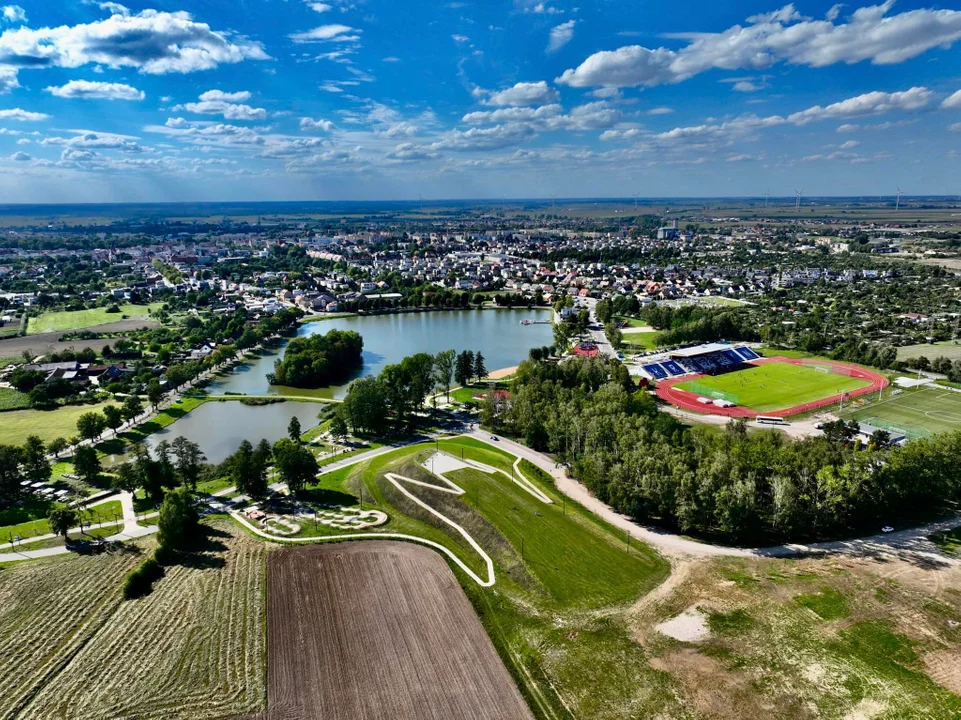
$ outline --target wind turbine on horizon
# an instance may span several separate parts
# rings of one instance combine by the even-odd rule
[[[896,211],[898,211],[900,206],[900,201],[901,197],[903,194],[898,185],[898,191],[896,197]]]

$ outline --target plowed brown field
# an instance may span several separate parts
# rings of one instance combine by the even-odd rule
[[[437,553],[413,544],[367,540],[361,543],[289,548],[268,555],[268,720],[490,719],[532,718],[527,706],[450,569]]]

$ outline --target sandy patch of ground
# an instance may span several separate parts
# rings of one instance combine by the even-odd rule
[[[883,704],[871,699],[863,699],[845,716],[844,720],[871,720],[882,713],[886,709]]]
[[[929,676],[942,687],[961,696],[961,653],[955,650],[946,649],[925,654],[923,660]]]
[[[487,379],[496,380],[511,376],[516,373],[518,366],[514,366],[497,370],[496,370],[488,374]]]
[[[757,715],[757,697],[751,698],[749,678],[725,670],[717,660],[686,648],[651,660],[651,666],[680,679],[698,717],[713,718],[743,718]],[[766,717],[776,717],[772,713]]]
[[[707,624],[707,615],[696,608],[692,607],[675,617],[656,626],[658,632],[683,642],[696,642],[707,639],[711,634]]]
[[[632,334],[652,332],[656,332],[655,328],[648,326],[643,326],[641,327],[629,327],[621,329],[622,334]]]

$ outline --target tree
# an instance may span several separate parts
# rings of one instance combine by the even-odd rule
[[[434,358],[434,369],[435,379],[439,386],[445,389],[447,402],[450,402],[450,389],[453,379],[457,355],[455,350],[451,349],[437,353]]]
[[[300,422],[298,418],[296,416],[292,417],[288,426],[288,436],[290,440],[298,444],[301,444],[301,439],[302,431]]]
[[[67,440],[61,437],[57,437],[49,443],[47,448],[48,452],[53,454],[55,458],[58,458],[60,454],[70,446]]]
[[[348,393],[338,411],[343,414],[343,418],[351,427],[354,433],[359,435],[378,434],[384,430],[387,420],[388,407],[387,393],[381,380],[371,377],[367,377],[353,382],[348,389]]]
[[[140,485],[140,478],[134,463],[127,462],[117,466],[114,470],[114,477],[112,481],[112,485],[115,489],[133,494],[135,494]]]
[[[158,474],[159,484],[164,488],[172,489],[176,487],[178,483],[175,468],[171,459],[172,448],[170,443],[166,440],[163,440],[157,444],[154,450],[156,457],[156,470]]]
[[[0,445],[0,503],[11,502],[20,496],[23,477],[20,468],[23,458],[23,449],[16,446]]]
[[[174,550],[182,548],[198,524],[198,515],[192,503],[188,489],[184,487],[179,487],[167,493],[159,512],[158,523],[158,542],[161,547],[168,550]]]
[[[276,467],[281,477],[292,493],[298,493],[315,480],[319,467],[314,456],[308,449],[297,443],[285,438],[277,442],[273,447],[273,455]]]
[[[331,422],[330,429],[331,435],[335,438],[345,438],[349,432],[347,424],[343,416],[344,414],[338,409]]]
[[[48,482],[53,472],[46,458],[46,449],[41,439],[38,436],[32,435],[27,438],[24,447],[23,459],[24,471],[27,478],[32,482]]]
[[[48,514],[48,521],[50,528],[53,533],[66,539],[68,534],[69,530],[79,525],[79,515],[76,510],[66,505],[57,503],[53,506]]]
[[[200,475],[202,464],[206,462],[206,458],[199,445],[181,436],[175,439],[170,445],[176,458],[176,471],[182,485],[194,490]]]
[[[97,484],[102,468],[99,457],[95,449],[90,446],[80,446],[75,450],[74,457],[74,467],[77,474],[80,478],[89,484]]]
[[[455,380],[458,385],[463,386],[469,385],[474,373],[474,360],[472,351],[462,351],[457,357],[455,368]]]
[[[102,434],[106,426],[106,419],[102,413],[96,412],[89,412],[81,415],[77,421],[77,426],[78,432],[84,440],[93,440]]]
[[[156,408],[163,398],[165,393],[158,381],[154,380],[147,385],[146,392],[148,400],[152,407]]]
[[[120,407],[112,405],[104,407],[103,412],[106,422],[107,427],[115,431],[121,427],[124,420],[122,411]]]
[[[487,377],[488,373],[482,353],[479,350],[474,357],[474,376],[481,380]]]
[[[613,314],[612,304],[606,300],[601,300],[596,303],[595,309],[595,313],[598,320],[602,325],[607,325],[612,320]]]
[[[123,417],[129,422],[138,416],[143,412],[143,404],[138,395],[130,395],[125,398],[122,408]]]
[[[256,450],[248,440],[243,440],[236,453],[227,460],[231,475],[240,491],[254,497],[262,497],[267,493],[266,472],[271,450],[269,444],[262,440]]]

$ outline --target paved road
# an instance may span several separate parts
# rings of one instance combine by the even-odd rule
[[[617,358],[617,353],[608,341],[602,326],[596,315],[596,308],[597,300],[593,298],[587,298],[585,299],[590,315],[590,320],[592,328],[596,325],[599,329],[590,329],[589,332],[592,340],[597,346],[601,355],[606,357],[613,358]]]

